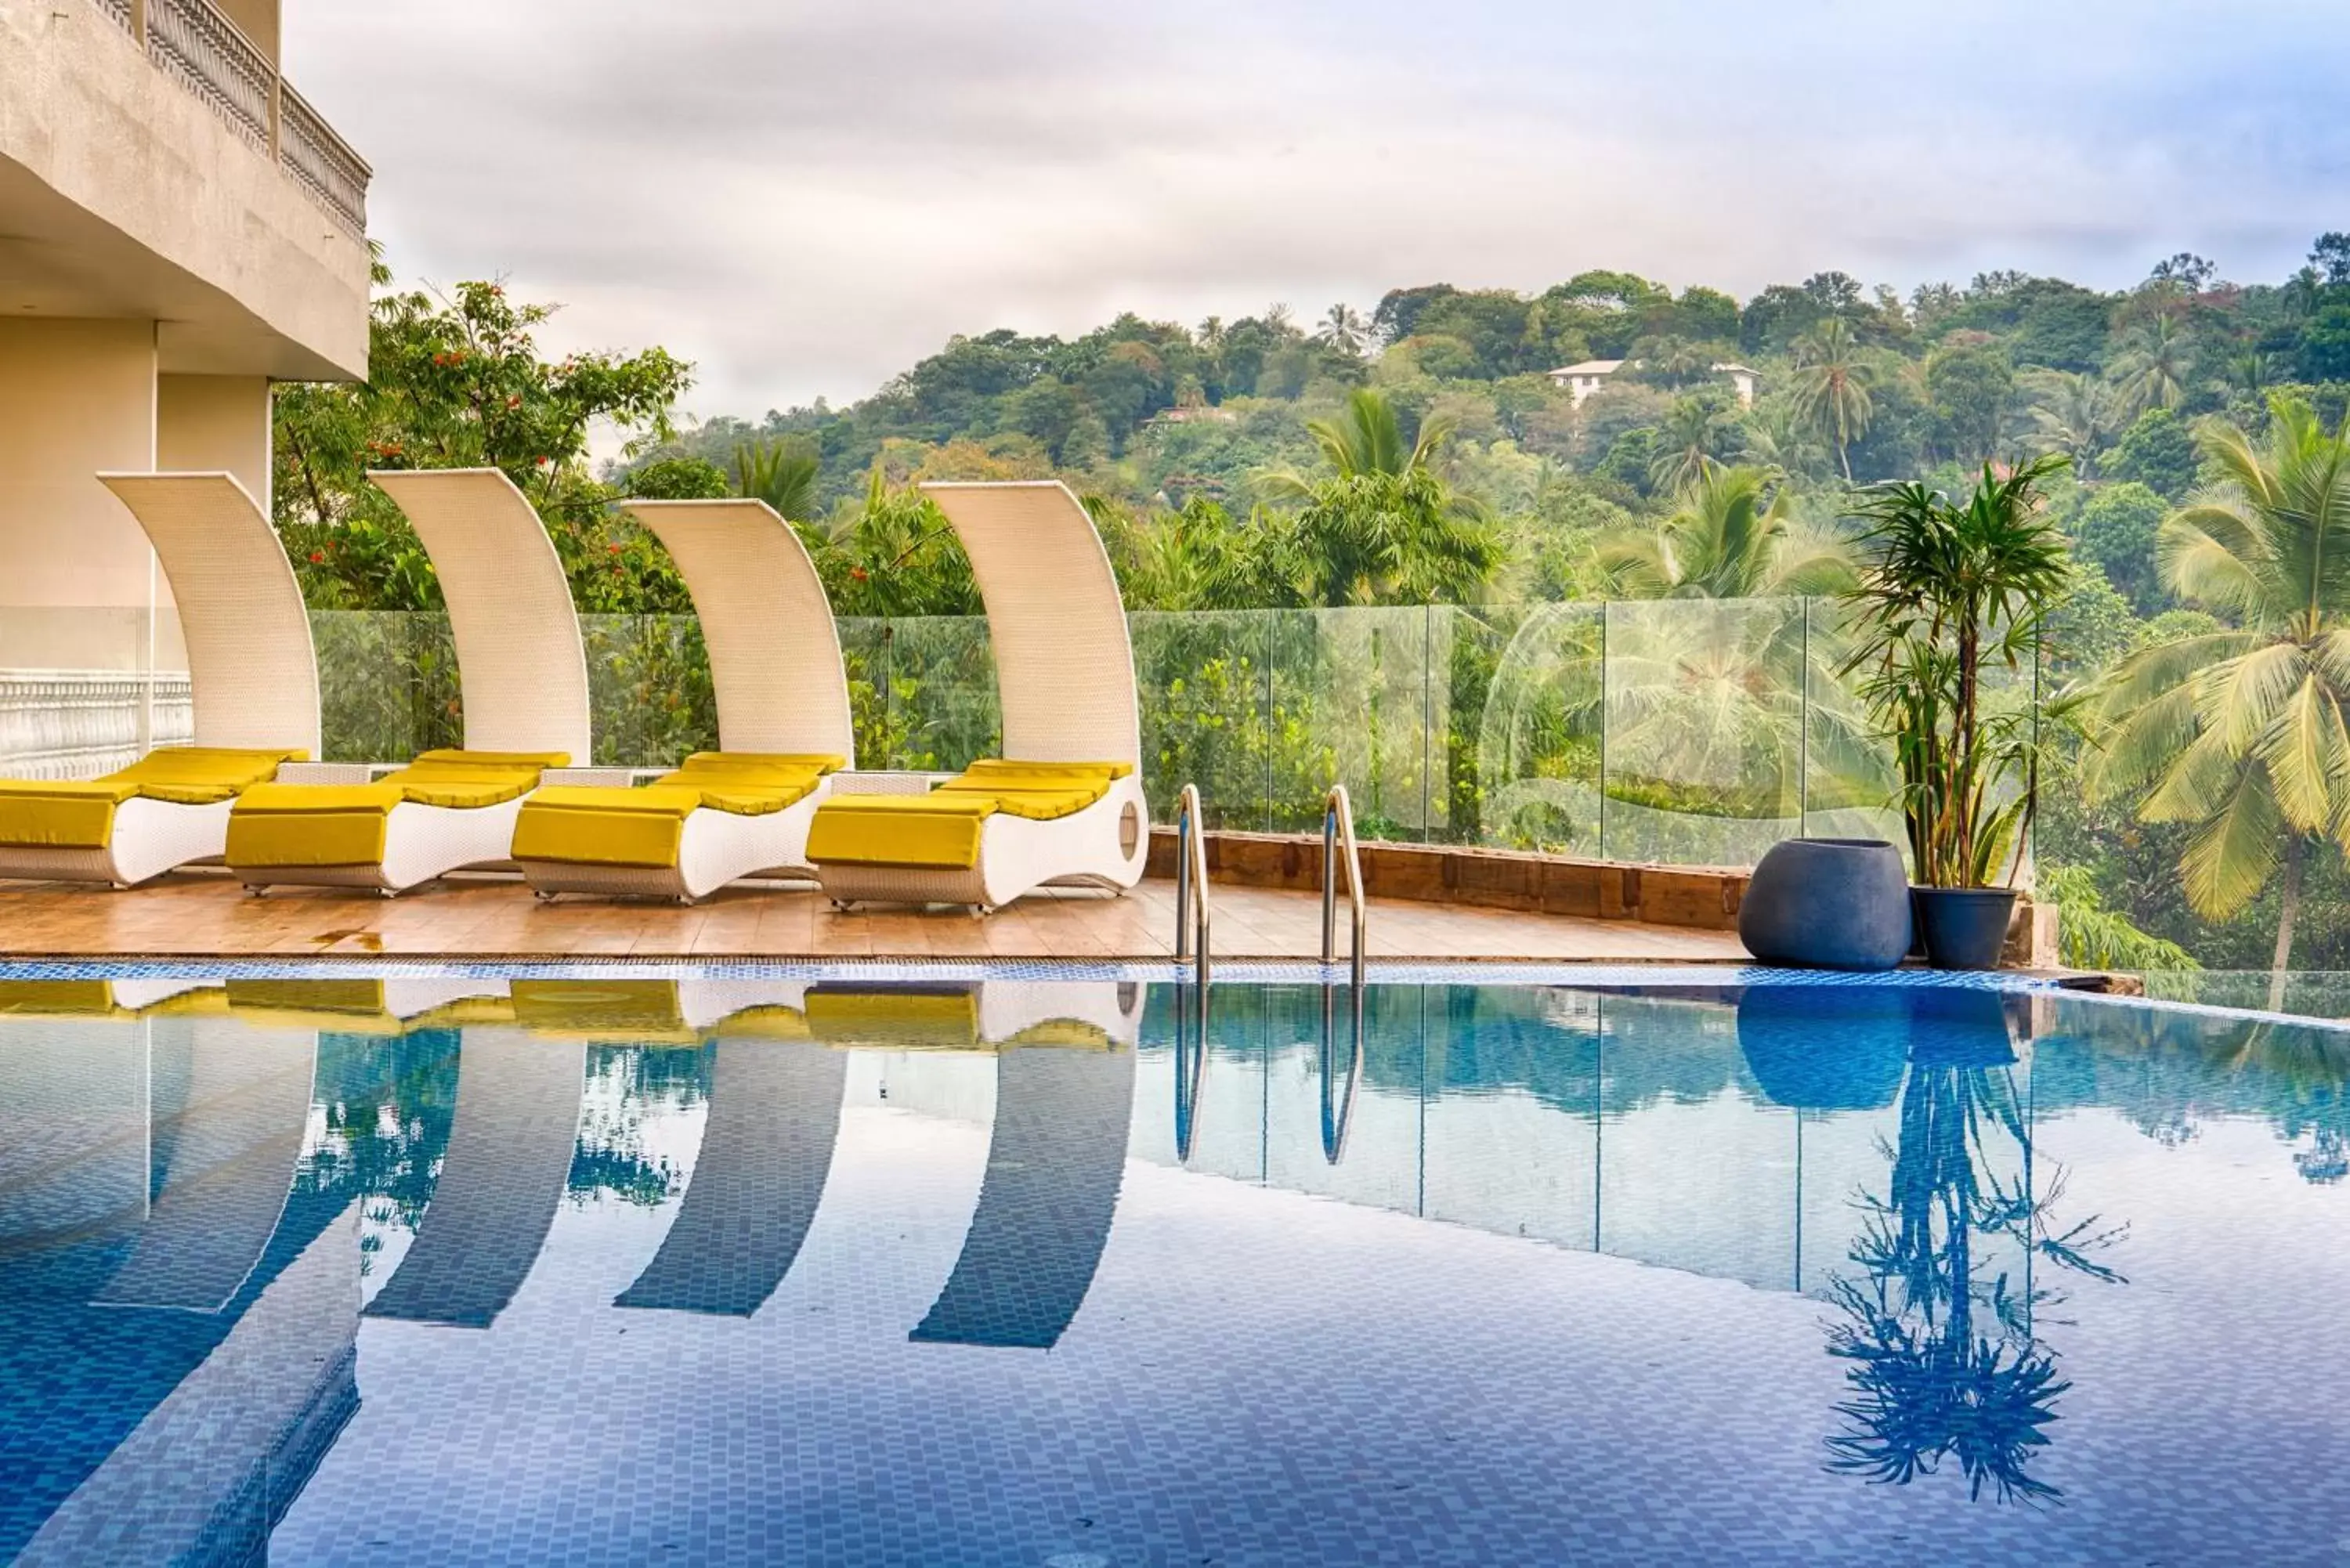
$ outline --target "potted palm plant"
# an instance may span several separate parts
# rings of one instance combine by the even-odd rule
[[[1861,525],[1862,580],[1844,597],[1855,612],[1856,639],[1845,672],[1865,671],[1859,691],[1877,730],[1894,746],[1919,930],[1929,961],[1942,968],[1994,968],[2012,917],[2036,800],[2037,716],[2030,705],[1986,703],[1985,677],[2022,672],[2037,655],[2047,614],[2070,578],[2069,553],[2064,535],[2045,514],[2041,487],[2066,461],[2053,454],[2001,474],[1987,464],[1974,491],[1960,502],[1916,482],[1875,486],[1853,515]]]

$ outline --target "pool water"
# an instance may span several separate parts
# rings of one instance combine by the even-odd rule
[[[1218,985],[1211,994],[1142,981],[810,984],[786,976],[525,979],[405,973],[380,981],[130,975],[0,982],[0,1557],[37,1563],[1166,1564],[1690,1563],[2337,1563],[2350,1556],[2349,1033],[2054,993],[1873,985],[1594,989],[1508,985]]]

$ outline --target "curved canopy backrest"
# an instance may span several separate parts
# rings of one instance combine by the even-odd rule
[[[281,542],[259,506],[235,478],[225,472],[197,473],[101,473],[97,477],[127,505],[151,542],[178,606],[188,657],[194,712],[194,744],[208,747],[269,749],[299,747],[317,759],[321,744],[319,681],[308,617],[299,587]]]
[[[589,701],[583,639],[564,570],[537,513],[503,472],[489,470],[370,472],[369,477],[393,498],[412,524],[436,571],[452,621],[463,707],[466,749],[530,753],[562,752],[584,766],[590,759]]]
[[[1005,757],[1020,761],[1141,763],[1139,716],[1131,644],[1118,585],[1093,521],[1072,493],[1056,481],[984,483],[929,483],[921,489],[942,510],[962,541],[985,605],[999,679]]]
[[[755,499],[629,502],[626,509],[659,537],[674,560],[698,610],[714,682],[722,749],[755,753],[837,755],[854,762],[854,735],[845,667],[831,607],[807,553],[791,526],[764,502]]]

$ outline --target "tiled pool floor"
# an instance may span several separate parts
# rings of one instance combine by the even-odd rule
[[[348,981],[85,996],[0,980],[0,1550],[37,1561],[245,1561],[338,1563],[1421,1563],[2340,1562],[2350,1480],[2322,1459],[2350,1436],[2348,1035],[2064,996],[1920,985],[1604,992],[1564,986],[1381,984],[1364,1002],[1296,984],[1221,987],[1204,1026],[1177,989],[1131,981],[873,983],[588,978],[478,985],[432,1017],[389,1023]]]

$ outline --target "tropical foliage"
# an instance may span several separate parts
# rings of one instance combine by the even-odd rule
[[[988,740],[984,643],[907,622],[976,609],[967,563],[915,486],[929,479],[1064,478],[1093,510],[1133,609],[1199,615],[1159,634],[1143,674],[1172,767],[1211,763],[1254,792],[1234,809],[1261,826],[1284,819],[1284,792],[1376,756],[1396,832],[1596,849],[1599,832],[1654,854],[1743,855],[1793,818],[1854,830],[1887,790],[1883,772],[1837,750],[1860,723],[1833,671],[1843,653],[1829,615],[1739,610],[1701,635],[1658,628],[1657,692],[1631,686],[1640,636],[1618,636],[1611,700],[1598,676],[1600,597],[1730,597],[1835,589],[1857,488],[1908,481],[1948,493],[2043,452],[2071,459],[2041,490],[2078,568],[2047,629],[2049,689],[2171,642],[2244,630],[2249,612],[2189,593],[2156,559],[2155,536],[2209,484],[2233,484],[2202,431],[2221,421],[2266,450],[2277,395],[2337,426],[2350,398],[2350,240],[2328,235],[2294,277],[2238,286],[2195,256],[2169,256],[2117,293],[2005,271],[1897,292],[1826,272],[1745,298],[1599,270],[1530,293],[1430,284],[1304,314],[1277,306],[1183,326],[1128,315],[1072,337],[993,332],[956,338],[858,402],[689,420],[690,369],[659,349],[555,356],[536,348],[549,307],[511,299],[495,281],[381,291],[369,384],[280,389],[275,509],[308,595],[319,609],[431,611],[438,591],[399,514],[362,479],[368,467],[474,462],[502,467],[542,510],[583,607],[599,615],[598,692],[626,746],[663,747],[709,734],[707,684],[681,587],[656,543],[609,508],[624,496],[761,495],[798,525],[851,630],[848,659],[870,754],[946,757]],[[2350,965],[2350,870],[2331,836],[2278,830],[2276,867],[2242,902],[2189,902],[2177,870],[2198,825],[2139,808],[2147,794],[2067,734],[2043,734],[2039,860],[2079,869],[2111,918],[2225,968],[2272,963],[2294,853],[2301,865],[2290,951],[2303,962]],[[355,670],[331,678],[353,733],[430,737],[454,722],[455,690],[432,626],[321,628]],[[1778,759],[1742,789],[1723,789],[1664,742],[1674,724],[1719,700],[1742,757]],[[1660,752],[1613,753],[1599,739],[1607,714],[1650,717]],[[1550,373],[1588,360],[1622,362],[1586,397]]]

